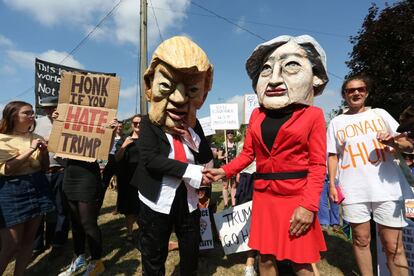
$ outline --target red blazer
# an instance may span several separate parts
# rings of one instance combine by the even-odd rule
[[[323,113],[321,109],[313,106],[301,106],[296,107],[290,119],[282,125],[276,137],[271,151],[269,151],[263,141],[261,134],[261,125],[266,116],[263,108],[256,108],[252,114],[249,123],[242,152],[230,163],[222,167],[228,178],[238,173],[248,165],[256,158],[256,171],[260,173],[308,171],[307,177],[300,179],[276,180],[271,180],[255,179],[254,186],[254,190],[263,190],[270,186],[272,190],[276,195],[289,196],[296,195],[301,196],[301,201],[300,206],[312,211],[318,211],[319,207],[320,194],[322,190],[326,171],[326,128]]]

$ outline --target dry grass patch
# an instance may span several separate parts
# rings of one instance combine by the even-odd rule
[[[124,217],[121,215],[115,215],[111,213],[115,210],[116,196],[116,192],[108,189],[99,221],[103,237],[103,259],[106,269],[103,275],[141,275],[141,266],[140,253],[134,244],[131,244],[126,241],[126,229],[124,226]],[[356,267],[352,251],[350,242],[343,237],[334,233],[330,233],[325,236],[327,243],[328,251],[322,255],[323,258],[318,266],[322,275],[359,275],[355,273]],[[245,258],[244,254],[237,254],[229,256],[225,256],[222,249],[218,243],[215,249],[202,252],[199,259],[199,275],[204,276],[214,275],[216,276],[243,275]],[[71,236],[63,255],[52,259],[49,256],[50,250],[46,251],[35,259],[29,266],[26,275],[57,275],[69,266],[73,254]],[[177,250],[169,253],[166,265],[166,275],[179,275],[179,255]],[[218,210],[223,209],[223,204],[221,196],[221,184],[217,183],[213,185],[212,199],[219,203]],[[14,268],[14,262],[9,264],[4,275],[11,275]],[[76,275],[82,275],[81,271]],[[173,235],[172,239],[176,239]]]

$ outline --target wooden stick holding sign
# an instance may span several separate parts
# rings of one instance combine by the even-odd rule
[[[60,87],[59,102],[57,110],[59,117],[53,122],[53,127],[48,146],[51,152],[55,152],[57,156],[67,158],[92,162],[98,159],[106,160],[109,154],[113,131],[109,126],[109,122],[116,117],[120,86],[120,78],[111,76],[94,74],[85,74],[68,72],[64,72]]]

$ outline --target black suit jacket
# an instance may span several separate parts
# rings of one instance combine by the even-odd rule
[[[168,158],[171,147],[166,135],[162,128],[151,123],[148,116],[144,116],[141,121],[140,126],[140,136],[138,144],[140,155],[140,161],[131,182],[135,186],[137,186],[140,193],[150,200],[154,202],[156,201],[161,190],[162,178],[166,175],[178,178],[182,178],[187,168],[188,164],[172,159]],[[201,140],[198,153],[192,151],[196,164],[204,164],[209,162],[213,158],[210,146],[205,137],[204,133],[198,120],[194,129],[199,136]]]

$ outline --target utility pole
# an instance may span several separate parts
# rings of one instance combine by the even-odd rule
[[[139,52],[140,60],[140,68],[139,72],[140,86],[140,113],[145,116],[148,112],[147,102],[145,94],[145,89],[144,80],[143,76],[145,71],[147,68],[147,0],[140,0],[140,49],[139,47],[140,53]]]

